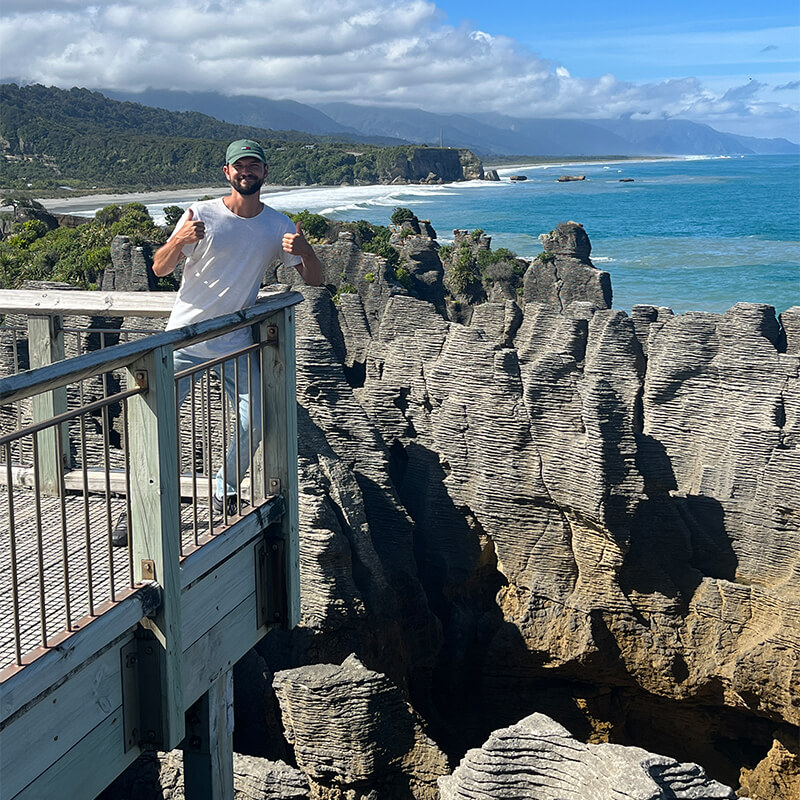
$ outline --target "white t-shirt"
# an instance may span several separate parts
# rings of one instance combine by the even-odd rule
[[[184,247],[185,262],[182,282],[167,326],[167,330],[241,310],[254,304],[267,267],[278,259],[288,266],[296,266],[301,263],[300,257],[285,252],[282,248],[282,235],[296,232],[295,224],[286,216],[265,205],[261,212],[253,218],[240,217],[229,210],[221,198],[194,203],[190,207],[194,218],[205,223],[205,237],[197,242]],[[187,347],[184,351],[203,358],[216,358],[253,343],[250,328],[245,328],[226,335]],[[188,217],[188,209],[177,224],[170,238],[179,230]]]

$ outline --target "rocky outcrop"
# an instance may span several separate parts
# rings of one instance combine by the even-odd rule
[[[470,749],[452,776],[440,778],[441,800],[490,800],[501,797],[523,797],[527,800],[590,800],[613,797],[622,800],[736,800],[737,795],[730,788],[710,779],[698,764],[682,763],[636,748],[610,744],[584,744],[573,738],[565,728],[542,714],[533,714],[512,727],[494,732],[481,749]]]
[[[469,325],[446,320],[433,305],[402,292],[384,293],[375,305],[367,339],[345,335],[363,315],[365,299],[353,293],[333,312],[318,290],[305,289],[309,301],[298,309],[298,370],[303,428],[304,491],[327,516],[304,516],[303,529],[327,530],[325,549],[309,534],[303,547],[309,597],[327,596],[315,619],[348,609],[349,623],[333,639],[317,621],[316,653],[339,649],[343,635],[371,669],[392,673],[393,682],[408,688],[436,740],[455,753],[529,711],[544,710],[588,739],[633,742],[683,761],[698,761],[718,779],[737,786],[742,769],[771,774],[758,766],[798,720],[797,696],[800,602],[793,574],[798,546],[798,394],[799,356],[787,352],[795,311],[782,331],[770,308],[741,304],[725,314],[672,314],[670,310],[641,305],[630,315],[604,307],[602,283],[571,279],[589,269],[590,243],[579,225],[560,226],[546,241],[571,292],[543,301],[488,303],[476,307]],[[368,620],[389,600],[392,637],[367,623],[363,648],[354,619]],[[354,498],[359,515],[341,525]],[[348,587],[343,605],[336,606],[337,587]],[[800,772],[799,760],[789,752],[790,771]],[[357,376],[341,365],[362,364]]]
[[[311,797],[329,800],[355,800],[379,796],[383,798],[434,800],[438,797],[435,779],[448,772],[447,759],[424,733],[422,721],[408,705],[402,693],[382,675],[368,670],[354,656],[350,656],[339,666],[319,664],[278,673],[273,683],[280,703],[287,739],[293,746],[298,765],[311,782]]]
[[[121,776],[99,796],[97,800],[169,800],[185,800],[183,772],[183,754],[180,749],[166,753],[146,752]],[[275,762],[234,753],[233,760],[234,795],[237,800],[307,800],[309,793],[308,783],[302,772],[282,762]]]
[[[578,301],[587,301],[599,308],[610,308],[612,301],[610,276],[607,272],[596,269],[590,260],[591,244],[582,226],[574,222],[560,223],[551,233],[539,235],[545,251],[533,261],[524,278],[524,298],[526,302],[542,302],[563,311],[572,303]]]
[[[444,183],[483,178],[483,168],[479,159],[471,151],[452,148],[420,147],[408,147],[404,153],[401,148],[392,148],[390,152],[380,153],[377,162],[380,182],[393,184],[412,183]]]
[[[411,749],[384,748],[376,780],[393,789],[413,773],[406,759],[418,742],[414,707],[431,739],[455,759],[527,714],[545,712],[582,741],[634,744],[677,760],[657,773],[687,775],[681,762],[698,762],[714,778],[760,800],[789,800],[797,791],[800,769],[795,727],[799,722],[800,564],[800,306],[780,315],[762,304],[739,304],[724,314],[673,314],[668,308],[640,305],[628,314],[612,309],[609,277],[590,264],[591,243],[580,225],[567,222],[543,238],[546,258],[527,267],[522,299],[480,303],[457,317],[442,282],[437,245],[427,230],[395,238],[411,281],[404,286],[382,258],[361,252],[350,234],[318,249],[326,267],[326,287],[302,287],[306,300],[296,309],[300,475],[302,622],[294,632],[270,632],[237,679],[238,747],[270,758],[302,761],[321,797],[366,792],[370,743],[358,738],[355,763],[339,747],[334,774],[315,763],[311,743],[317,721],[325,747],[337,739],[329,731],[359,727],[368,694],[403,719]],[[293,748],[281,739],[272,678],[279,672],[285,730],[291,724]],[[643,757],[625,755],[626,774],[643,775]],[[305,692],[319,710],[315,720],[301,709]],[[273,281],[296,282],[295,272],[275,270]],[[414,791],[428,797],[430,769]],[[353,652],[360,661],[338,667]]]

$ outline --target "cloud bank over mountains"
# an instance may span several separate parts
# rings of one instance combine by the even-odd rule
[[[800,131],[800,92],[796,85],[773,86],[758,80],[714,90],[692,76],[645,83],[622,81],[609,74],[596,77],[575,77],[567,65],[545,58],[514,39],[447,24],[444,13],[433,3],[417,0],[378,3],[374,0],[330,0],[324,4],[300,0],[254,0],[206,2],[139,0],[86,5],[78,0],[4,0],[0,20],[1,79],[69,88],[73,86],[139,91],[149,87],[190,91],[212,91],[315,103],[336,101],[421,108],[443,112],[497,112],[516,117],[611,118],[628,115],[644,119],[675,117],[706,123],[718,129],[756,136],[784,136],[797,142]]]

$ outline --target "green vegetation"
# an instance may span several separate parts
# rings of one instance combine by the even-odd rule
[[[447,274],[447,279],[450,289],[455,293],[464,293],[471,286],[478,283],[481,277],[476,258],[468,242],[462,242],[455,252],[454,262]]]
[[[293,131],[275,131],[226,123],[196,112],[172,112],[128,102],[112,101],[98,92],[75,88],[68,91],[39,85],[20,87],[12,83],[0,86],[0,138],[8,142],[0,159],[0,186],[11,189],[59,195],[100,189],[149,190],[181,186],[224,185],[222,166],[225,145],[235,138],[253,138],[263,145],[269,165],[268,182],[287,185],[379,183],[414,156],[418,146],[380,147],[327,136],[314,136]]]
[[[341,296],[345,294],[353,294],[357,293],[357,289],[350,284],[346,283],[342,283],[332,298],[333,302],[338,305],[340,301]]]
[[[295,223],[300,222],[304,233],[310,240],[320,241],[325,239],[328,233],[329,227],[329,220],[323,216],[309,211],[306,209],[300,212],[287,214]]]
[[[545,251],[536,256],[536,260],[542,263],[549,263],[555,260],[557,254],[547,251]]]
[[[177,223],[179,221],[185,210],[179,206],[175,205],[171,205],[163,208],[163,212],[165,216],[165,222],[168,227],[173,228]]]
[[[111,241],[118,234],[128,236],[134,244],[146,247],[163,243],[167,237],[166,230],[155,225],[144,206],[138,202],[123,206],[111,205],[100,210],[93,220],[75,228],[61,227],[49,231],[46,224],[37,219],[14,223],[12,235],[0,243],[0,288],[18,288],[26,280],[62,281],[86,289],[95,289],[101,272],[111,263],[110,250]]]
[[[416,216],[410,209],[402,207],[396,207],[393,212],[390,219],[392,224],[399,225],[406,221],[410,221],[416,219]]]
[[[364,278],[364,280],[368,283],[372,283],[374,282],[376,277],[374,272],[369,272],[365,273]]]
[[[398,267],[395,271],[395,276],[398,283],[408,290],[413,289],[413,279],[409,271],[404,267]]]

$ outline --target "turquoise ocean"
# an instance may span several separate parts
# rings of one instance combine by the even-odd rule
[[[341,220],[362,220],[387,225],[394,206],[410,207],[419,218],[430,220],[442,244],[452,239],[454,229],[482,229],[492,237],[492,247],[508,247],[527,259],[543,251],[537,235],[552,229],[559,222],[571,220],[582,223],[591,240],[593,264],[611,274],[614,307],[629,311],[634,304],[645,303],[671,307],[676,313],[690,310],[723,312],[739,301],[768,303],[779,313],[800,302],[800,156],[736,156],[511,167],[499,170],[501,182],[476,181],[438,186],[313,187],[269,192],[263,199],[275,208],[286,211],[308,210]],[[162,205],[183,201],[164,193],[143,200],[155,218],[163,220]],[[587,176],[585,181],[560,183],[555,179],[564,174]],[[511,174],[528,176],[525,182],[510,182]]]

